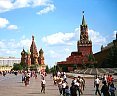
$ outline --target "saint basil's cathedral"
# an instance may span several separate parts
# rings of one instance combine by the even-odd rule
[[[36,45],[34,40],[34,36],[32,36],[32,43],[30,47],[30,52],[28,49],[27,53],[23,48],[23,51],[21,53],[21,63],[24,64],[29,68],[32,66],[36,66],[38,68],[36,70],[40,71],[44,71],[46,66],[45,67],[44,58],[44,54],[43,56],[44,53],[41,47],[41,50],[40,48],[39,55],[38,54]]]

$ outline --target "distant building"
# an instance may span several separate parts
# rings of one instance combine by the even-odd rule
[[[32,43],[30,47],[30,52],[28,49],[27,53],[23,48],[23,51],[21,53],[21,62],[22,64],[26,64],[26,66],[31,67],[32,65],[36,65],[38,70],[38,71],[45,70],[46,66],[45,66],[43,53],[44,53],[41,47],[41,50],[40,48],[39,55],[38,54],[36,45],[34,40],[34,36],[32,36]]]
[[[9,71],[13,68],[13,64],[15,63],[19,64],[21,61],[21,59],[20,58],[10,57],[0,57],[0,71],[6,71],[4,70]]]
[[[79,49],[75,52],[72,52],[70,56],[66,58],[66,61],[57,62],[57,66],[62,67],[63,70],[69,70],[67,71],[73,70],[74,67],[78,67],[76,68],[80,67],[79,68],[83,66],[84,64],[88,64],[89,63],[88,58],[88,56],[92,54],[93,56],[92,47],[92,42],[93,41],[89,40],[88,31],[88,26],[85,21],[84,15],[83,13],[82,24],[80,26],[80,33],[81,31],[80,35],[80,39],[77,43],[77,49]]]
[[[20,58],[10,57],[6,58],[4,57],[0,57],[0,66],[13,66],[14,63],[18,63],[18,65],[21,61],[21,59]]]

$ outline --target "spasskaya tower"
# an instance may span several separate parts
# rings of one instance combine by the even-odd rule
[[[81,52],[83,56],[84,55],[88,55],[92,53],[92,42],[93,41],[89,40],[88,31],[88,27],[85,21],[84,14],[84,10],[83,13],[82,24],[80,26],[80,33],[81,31],[80,35],[80,39],[77,43],[77,46],[78,52]]]

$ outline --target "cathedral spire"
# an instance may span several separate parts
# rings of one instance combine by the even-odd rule
[[[34,36],[32,34],[32,41],[34,41]]]
[[[82,24],[82,25],[86,25],[85,19],[84,16],[84,11],[81,13],[83,13]]]

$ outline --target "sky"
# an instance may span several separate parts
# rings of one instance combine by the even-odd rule
[[[93,53],[99,52],[101,47],[101,45],[105,46],[113,40],[115,39],[115,35],[117,31],[117,11],[116,13],[117,5],[117,0],[0,0],[0,57],[6,57],[13,56],[11,57],[21,58],[21,52],[24,48],[26,51],[30,49],[31,42],[32,38],[32,35],[34,35],[37,48],[38,51],[42,48],[44,52],[45,62],[45,64],[51,67],[57,63],[57,62],[66,60],[67,57],[70,56],[71,52],[76,51],[77,51],[77,41],[79,40],[80,36],[80,27],[82,20],[82,11],[84,11],[84,15],[85,17],[86,23],[88,26],[88,31],[89,37],[92,41],[93,46],[92,44]]]

